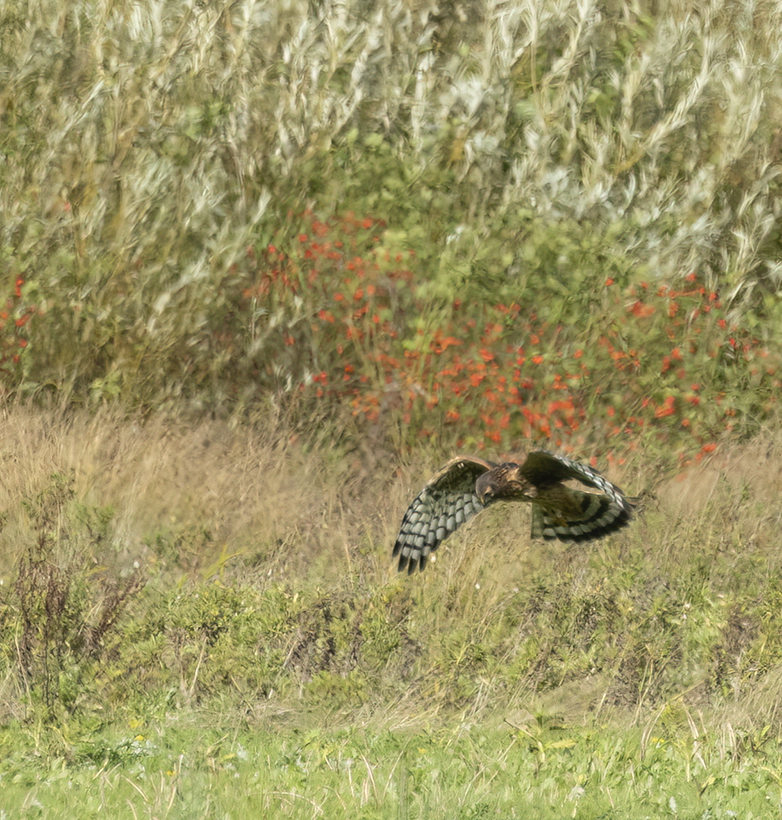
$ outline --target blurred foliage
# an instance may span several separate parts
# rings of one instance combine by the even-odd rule
[[[2,8],[4,89],[0,102],[0,257],[4,262],[6,307],[0,316],[0,373],[5,394],[56,395],[93,404],[119,399],[129,406],[155,408],[171,404],[225,412],[271,400],[295,403],[298,389],[342,361],[370,386],[332,398],[328,416],[388,410],[371,434],[403,444],[442,428],[443,417],[459,412],[475,443],[503,444],[527,435],[558,443],[535,419],[550,412],[549,382],[573,373],[572,353],[583,348],[590,375],[579,395],[557,397],[598,419],[593,441],[605,435],[601,418],[619,405],[633,407],[613,425],[623,430],[643,416],[638,401],[673,410],[664,424],[691,422],[687,381],[698,384],[703,406],[735,410],[741,432],[763,423],[774,376],[759,374],[756,358],[765,347],[778,347],[780,102],[779,9],[716,2],[696,13],[603,3],[467,5],[450,15],[427,3],[384,2],[374,10],[333,3],[260,4],[245,0],[225,8],[185,1],[112,7],[90,0],[68,5],[40,0],[29,15]],[[523,396],[497,401],[472,393],[450,408],[446,387],[423,359],[445,338],[459,339],[469,367],[470,322],[477,337],[487,326],[502,325],[483,345],[510,387],[515,357],[543,355],[546,369],[523,375]],[[718,299],[739,350],[709,354],[724,342],[706,328],[652,318],[638,288],[685,293],[687,276]],[[694,451],[722,432],[715,416],[689,431]],[[621,383],[606,345],[629,356],[636,387]],[[677,348],[685,359],[686,379],[675,383],[659,362]],[[344,324],[363,334],[341,360]],[[380,354],[401,362],[406,353],[420,358],[397,372]],[[629,317],[621,301],[633,295],[645,304]],[[736,398],[760,380],[757,399]],[[324,313],[336,317],[331,331],[318,326]],[[530,337],[541,338],[542,350],[531,352]],[[623,296],[603,292],[610,279]]]
[[[578,273],[579,289],[557,291],[556,277],[532,277],[515,287],[518,298],[503,304],[469,297],[431,297],[431,282],[418,283],[411,270],[415,257],[384,248],[378,237],[360,256],[339,237],[351,236],[352,220],[332,226],[314,219],[307,234],[299,234],[288,255],[275,246],[267,248],[268,270],[255,287],[274,308],[280,331],[280,353],[273,359],[310,407],[313,401],[333,409],[348,406],[367,430],[394,430],[396,446],[409,447],[423,439],[460,447],[513,449],[521,441],[537,441],[566,451],[618,449],[617,436],[634,448],[639,442],[689,457],[711,452],[722,435],[750,436],[778,412],[776,401],[782,382],[780,325],[759,323],[755,313],[735,314],[691,272],[677,286],[642,281],[624,286],[599,271]],[[258,383],[272,373],[257,373]]]

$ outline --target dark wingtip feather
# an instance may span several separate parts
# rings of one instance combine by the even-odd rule
[[[407,571],[408,576],[415,573],[416,569],[423,571],[427,562],[427,557],[421,555],[417,558],[413,555],[406,556],[400,555],[397,567],[397,571],[400,573]]]

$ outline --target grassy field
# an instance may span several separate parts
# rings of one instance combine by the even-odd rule
[[[778,501],[782,487],[782,243],[779,227],[782,89],[782,6],[724,0],[700,4],[551,0],[473,3],[138,0],[34,0],[0,9],[0,817],[230,817],[767,818],[782,814],[782,555]],[[579,549],[530,541],[528,509],[489,510],[447,542],[423,575],[398,577],[389,552],[406,504],[435,469],[458,450],[498,457],[542,445],[590,462],[644,505],[631,528]]]
[[[8,816],[90,816],[114,809],[140,817],[238,816],[252,811],[281,816],[423,817],[432,813],[468,817],[771,817],[782,813],[782,724],[779,716],[782,576],[773,502],[782,481],[776,458],[782,444],[772,435],[724,451],[674,477],[659,480],[645,513],[627,530],[610,540],[573,549],[529,542],[527,509],[482,516],[444,547],[424,574],[397,577],[389,549],[406,499],[432,466],[429,455],[389,473],[364,474],[361,462],[288,434],[279,425],[168,420],[129,421],[115,410],[74,414],[7,409],[1,424],[4,456],[2,558],[2,807]],[[632,492],[645,482],[643,457],[610,475]]]
[[[98,817],[111,810],[123,816],[158,818],[240,817],[251,813],[271,817],[423,818],[434,814],[465,818],[608,818],[612,817],[771,818],[781,814],[780,754],[776,744],[766,742],[755,748],[749,739],[723,735],[712,738],[694,727],[673,741],[601,725],[588,728],[485,726],[456,722],[447,727],[366,726],[298,728],[283,717],[271,728],[226,728],[223,716],[220,730],[174,721],[172,725],[99,734],[72,746],[70,760],[55,758],[33,767],[24,757],[25,748],[4,749],[2,802],[7,817]]]

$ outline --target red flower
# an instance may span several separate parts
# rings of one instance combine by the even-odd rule
[[[664,403],[656,408],[655,414],[655,418],[663,418],[672,415],[675,411],[675,406],[674,408],[675,401],[672,396],[668,396],[664,401]]]
[[[655,312],[655,308],[653,305],[645,304],[639,300],[629,307],[629,311],[634,315],[641,318],[650,316]]]

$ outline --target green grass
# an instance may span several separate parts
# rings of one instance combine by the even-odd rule
[[[597,724],[586,727],[548,726],[543,718],[516,727],[508,722],[490,726],[458,721],[445,725],[389,726],[385,716],[353,726],[292,725],[284,715],[262,727],[204,728],[189,720],[100,731],[77,741],[58,738],[60,748],[43,757],[30,735],[2,732],[1,807],[8,817],[99,817],[117,811],[120,816],[178,818],[261,816],[294,818],[341,817],[394,820],[443,816],[458,818],[728,818],[774,818],[782,814],[782,748],[778,741],[726,734],[711,736],[693,724],[666,729],[654,724],[647,732]]]

